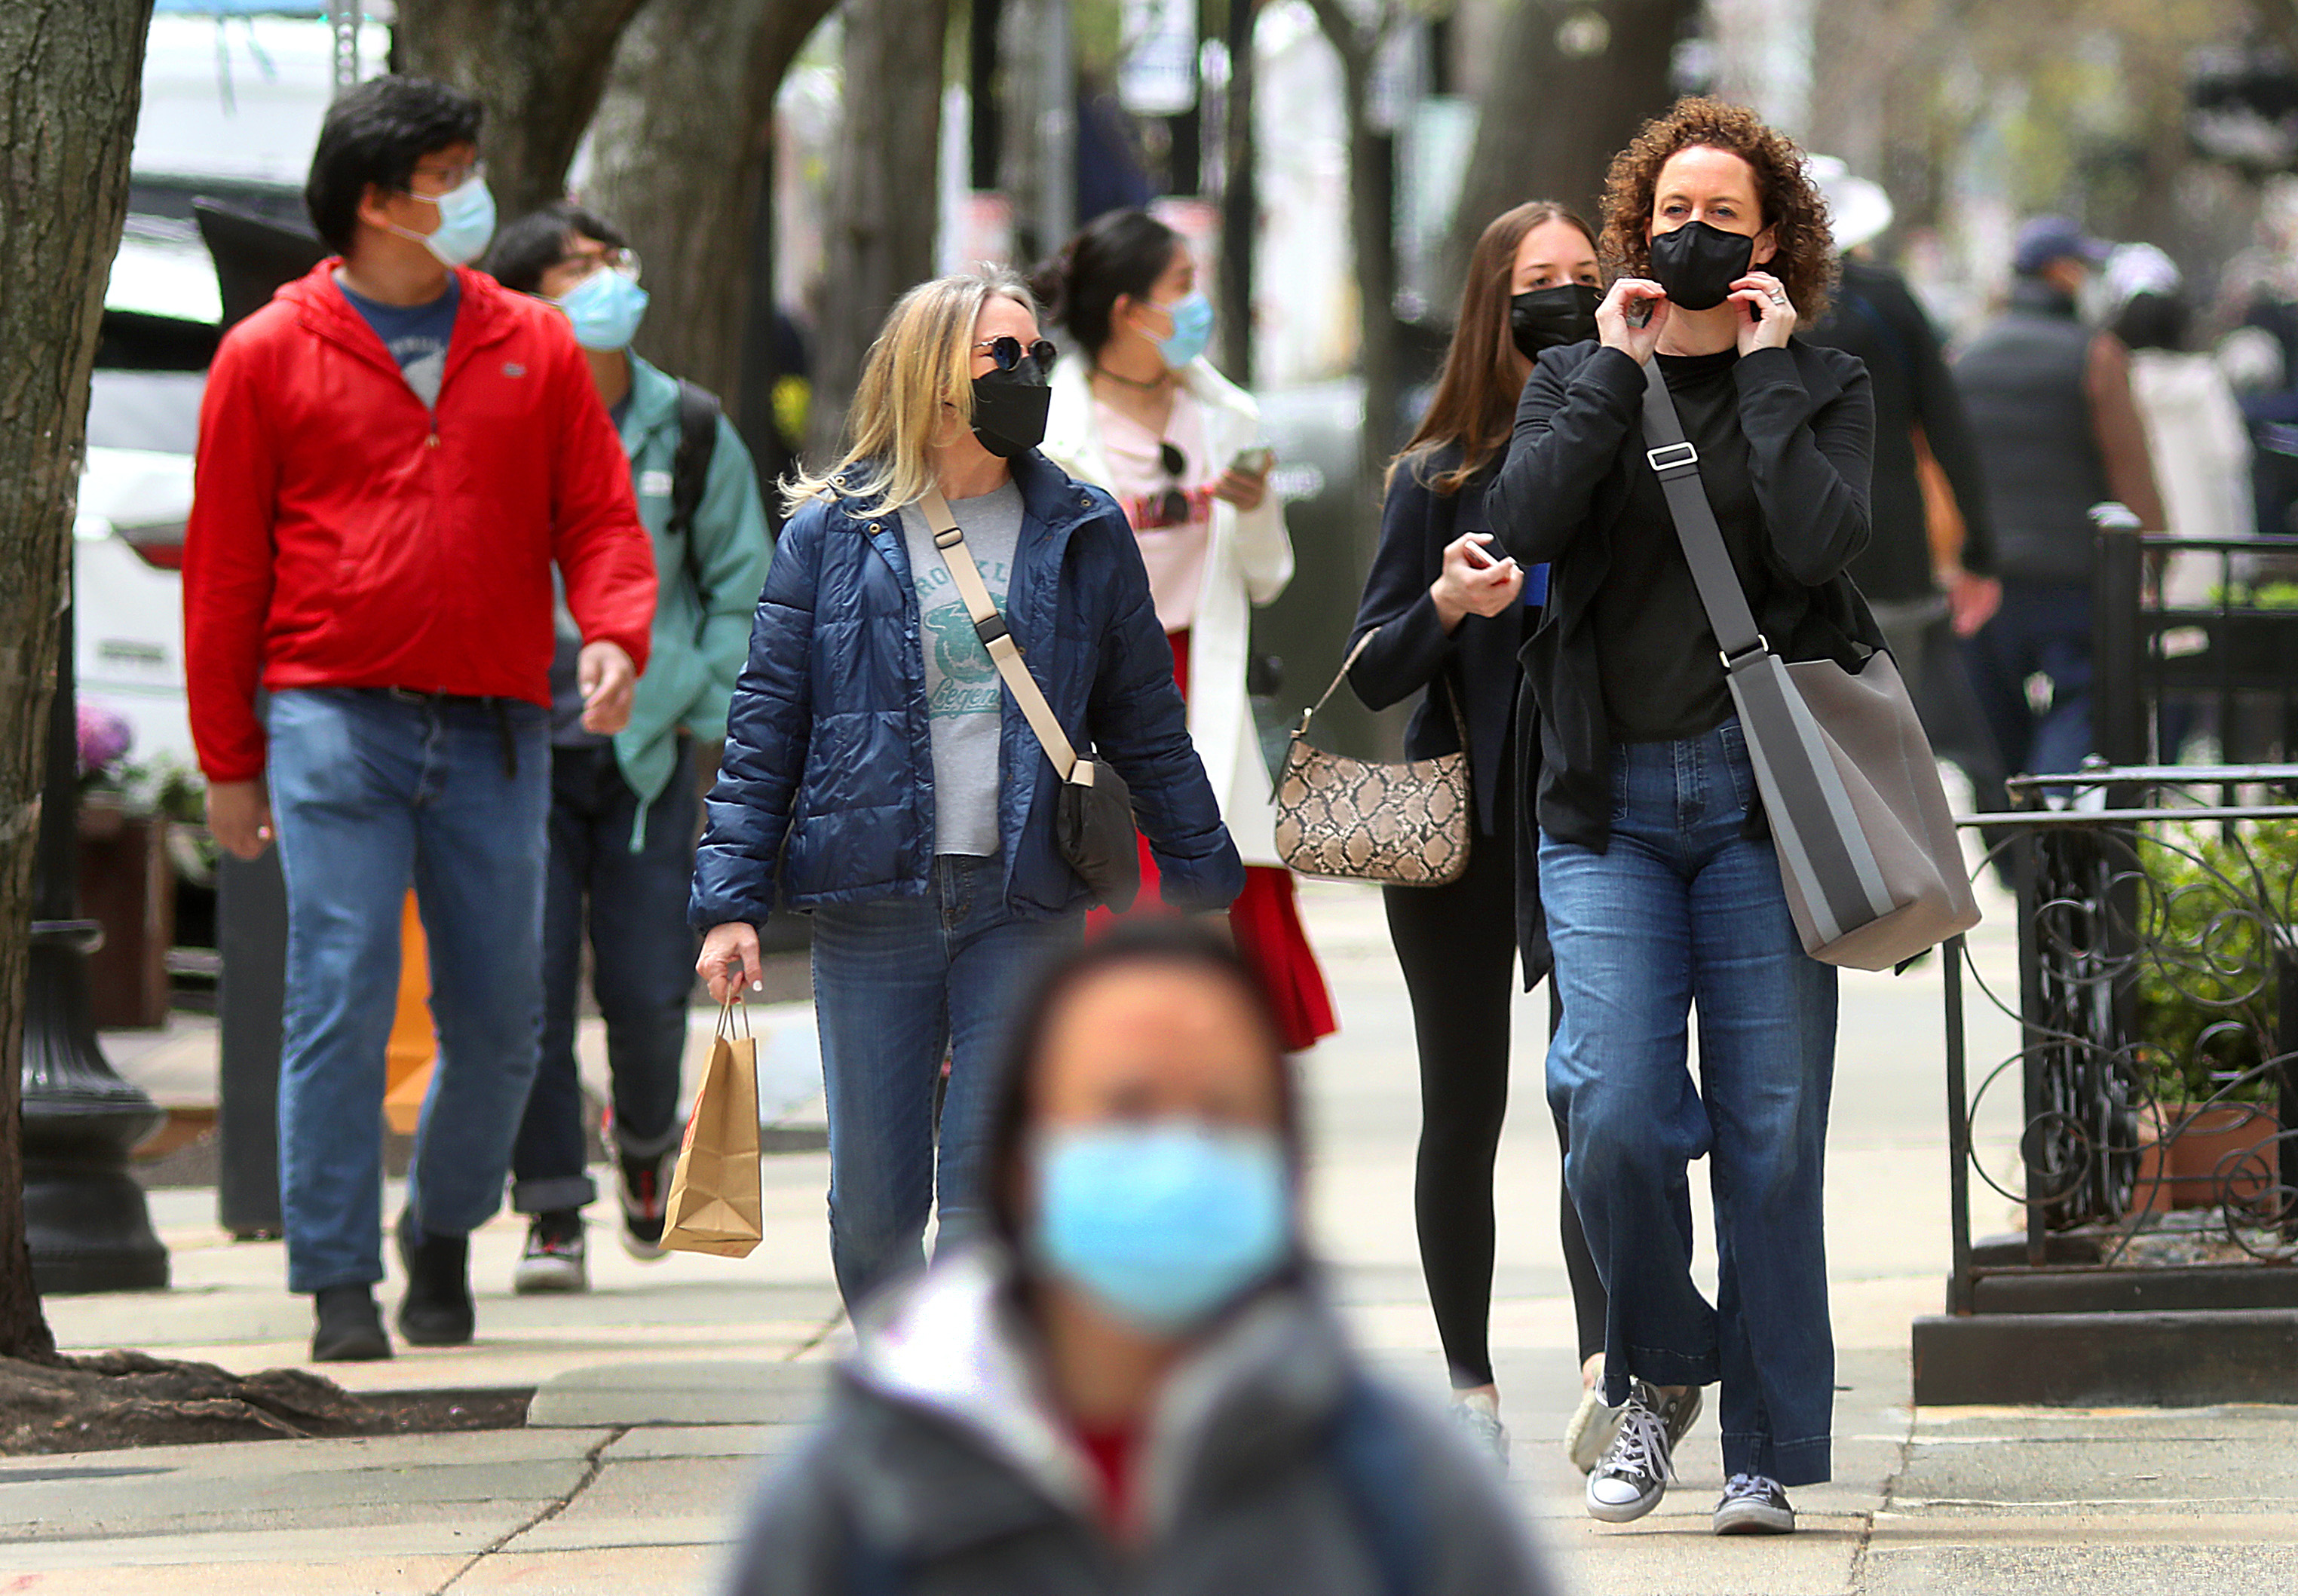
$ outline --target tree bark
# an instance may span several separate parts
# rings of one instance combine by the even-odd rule
[[[933,273],[938,216],[940,110],[950,0],[846,0],[842,65],[846,107],[836,150],[831,207],[825,230],[825,270],[808,435],[808,454],[818,462],[834,459],[864,355],[896,298]]]
[[[1392,132],[1375,126],[1371,116],[1376,70],[1387,33],[1399,18],[1387,0],[1360,21],[1343,0],[1309,0],[1318,24],[1342,61],[1349,160],[1351,240],[1359,296],[1360,364],[1365,392],[1360,453],[1367,484],[1375,480],[1401,438],[1401,337],[1394,310],[1397,275],[1394,243],[1395,140]]]
[[[11,0],[0,15],[0,1355],[44,1360],[55,1355],[32,1276],[25,1228],[21,1134],[21,1061],[34,854],[57,657],[59,610],[69,596],[72,535],[90,382],[109,269],[121,233],[151,0]]]
[[[625,33],[599,113],[592,144],[595,163],[584,199],[627,235],[641,257],[651,302],[636,345],[644,357],[715,392],[730,416],[748,419],[757,408],[743,392],[743,352],[752,334],[753,308],[770,304],[773,261],[756,257],[752,243],[759,198],[771,170],[775,97],[789,65],[835,0],[653,0]]]
[[[1479,112],[1477,135],[1459,197],[1439,303],[1456,300],[1465,264],[1477,238],[1492,218],[1526,200],[1552,199],[1570,206],[1598,226],[1601,189],[1610,161],[1644,123],[1671,103],[1670,70],[1674,48],[1683,29],[1699,12],[1697,0],[1520,0],[1500,35],[1497,63]]]
[[[408,71],[455,84],[479,97],[487,111],[482,140],[489,185],[504,220],[562,198],[567,166],[599,103],[620,36],[645,0],[399,0],[398,37]]]

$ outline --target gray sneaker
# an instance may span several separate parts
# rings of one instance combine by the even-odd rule
[[[1740,1474],[1731,1476],[1711,1521],[1715,1534],[1779,1534],[1793,1533],[1796,1527],[1795,1513],[1781,1485],[1766,1476]]]
[[[1621,1410],[1617,1428],[1607,1451],[1587,1479],[1584,1501],[1591,1516],[1604,1523],[1623,1524],[1642,1517],[1659,1503],[1673,1476],[1671,1448],[1664,1420],[1646,1402],[1652,1389],[1639,1381],[1629,1401]]]
[[[1498,1417],[1496,1402],[1490,1397],[1480,1393],[1454,1400],[1450,1405],[1451,1416],[1457,1427],[1479,1453],[1493,1458],[1503,1477],[1508,1474],[1509,1464],[1509,1434]]]
[[[1586,1389],[1565,1434],[1565,1445],[1575,1467],[1584,1475],[1592,1472],[1606,1453],[1618,1430],[1624,1409],[1606,1403],[1601,1397],[1602,1383],[1600,1377],[1596,1385]],[[1663,1401],[1653,1388],[1639,1381],[1635,1385],[1646,1398],[1646,1405],[1659,1413],[1666,1428],[1671,1450],[1678,1445],[1705,1407],[1700,1386],[1690,1386],[1675,1398]]]

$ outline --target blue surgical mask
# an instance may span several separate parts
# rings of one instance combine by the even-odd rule
[[[1164,309],[1173,322],[1173,331],[1165,337],[1153,340],[1168,367],[1177,370],[1187,366],[1206,351],[1214,325],[1214,310],[1209,299],[1201,292],[1194,292]]]
[[[1103,1123],[1045,1131],[1035,1141],[1036,1209],[1029,1236],[1031,1255],[1041,1269],[1082,1290],[1112,1315],[1148,1334],[1172,1337],[1193,1328],[1280,1268],[1293,1249],[1293,1207],[1287,1162],[1280,1140],[1271,1132],[1215,1127],[1191,1120]]]
[[[599,351],[624,351],[634,339],[650,297],[632,278],[616,269],[597,269],[555,302],[569,320],[576,342],[584,349]]]
[[[454,189],[442,195],[409,194],[438,208],[441,226],[427,235],[396,227],[393,230],[424,244],[441,261],[451,269],[466,265],[483,254],[496,227],[496,209],[492,197],[483,178],[474,174]]]

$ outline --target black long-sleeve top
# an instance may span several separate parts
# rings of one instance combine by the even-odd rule
[[[1641,432],[1643,368],[1629,355],[1590,342],[1542,353],[1520,401],[1510,449],[1485,498],[1497,540],[1520,563],[1550,562],[1549,592],[1539,628],[1520,656],[1539,707],[1541,757],[1535,804],[1542,832],[1601,852],[1608,846],[1611,749],[1596,620],[1599,598],[1630,539],[1646,557],[1656,542],[1681,561],[1677,535]],[[1874,418],[1864,365],[1842,352],[1794,340],[1786,349],[1756,350],[1732,365],[1747,460],[1764,533],[1760,554],[1769,582],[1752,599],[1759,628],[1774,650],[1791,660],[1831,657],[1856,671],[1883,640],[1845,568],[1869,536],[1868,487]],[[1676,646],[1713,655],[1715,641],[1705,627]]]
[[[1808,335],[1810,341],[1862,358],[1872,379],[1876,429],[1871,501],[1872,536],[1848,569],[1862,593],[1876,602],[1902,603],[1925,599],[1937,591],[1914,439],[1919,426],[1955,497],[1965,531],[1960,563],[1973,575],[1993,575],[1996,567],[1992,509],[1965,406],[1944,358],[1939,334],[1899,274],[1879,264],[1846,259],[1834,308],[1828,320]]]

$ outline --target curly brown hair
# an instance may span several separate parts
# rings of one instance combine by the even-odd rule
[[[1707,97],[1686,97],[1648,123],[1613,161],[1606,182],[1600,252],[1608,268],[1616,275],[1648,276],[1649,228],[1659,173],[1670,157],[1689,147],[1713,147],[1738,155],[1752,168],[1765,226],[1773,231],[1776,253],[1762,269],[1781,278],[1801,327],[1811,327],[1824,318],[1839,272],[1827,203],[1807,171],[1806,155],[1791,140],[1767,126],[1749,109]]]

